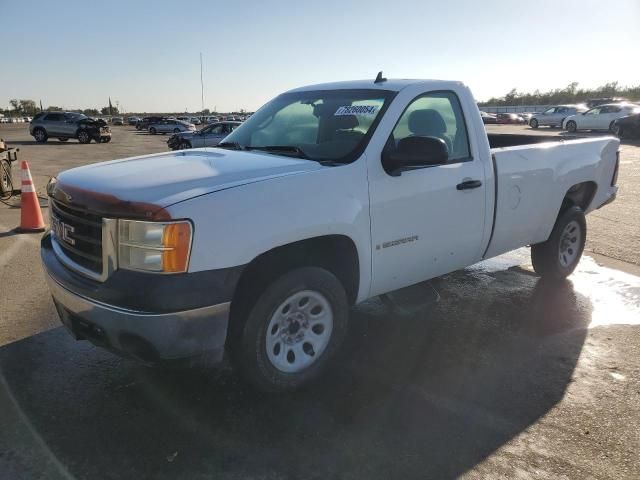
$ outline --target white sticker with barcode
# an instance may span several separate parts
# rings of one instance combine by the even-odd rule
[[[351,106],[340,106],[333,115],[335,116],[358,115],[375,115],[378,109],[378,106],[372,105],[353,105]]]

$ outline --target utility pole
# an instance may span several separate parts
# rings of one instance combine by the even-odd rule
[[[203,67],[202,52],[200,52],[200,70],[201,90],[201,114],[204,110],[204,95],[203,74]]]

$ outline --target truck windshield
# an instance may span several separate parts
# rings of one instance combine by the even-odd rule
[[[294,92],[281,95],[265,105],[227,137],[221,146],[231,146],[237,149],[266,151],[270,153],[295,156],[320,161],[347,163],[353,161],[361,154],[390,102],[396,92],[384,90],[338,90]]]

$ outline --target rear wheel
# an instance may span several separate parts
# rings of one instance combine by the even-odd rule
[[[616,123],[615,126],[614,133],[617,137],[622,139],[624,136],[624,132],[623,127]]]
[[[567,131],[571,133],[575,133],[577,130],[577,125],[575,121],[571,120],[569,121],[568,121],[566,125]]]
[[[150,127],[149,129],[149,133],[153,135],[154,135],[158,132],[157,131],[155,127]]]
[[[193,148],[192,147],[192,146],[188,141],[184,141],[180,143],[178,148],[182,150],[187,149]]]
[[[532,263],[535,271],[544,278],[559,279],[565,278],[573,272],[580,260],[583,252],[587,234],[585,217],[582,209],[577,206],[573,206],[561,213],[557,219],[549,239],[545,242],[532,245],[531,250]]]
[[[538,128],[539,124],[538,120],[534,118],[535,119],[531,119],[529,124],[531,128],[536,129]]]
[[[254,385],[263,391],[280,391],[294,389],[310,381],[321,373],[336,353],[346,335],[349,309],[345,291],[339,280],[327,270],[316,267],[304,267],[287,272],[269,284],[260,292],[244,318],[236,318],[235,332],[231,336],[231,349],[232,357],[246,378]]]
[[[173,133],[180,133],[180,129],[178,128],[174,128]]]
[[[43,128],[36,128],[33,133],[34,139],[39,143],[44,143],[48,140],[48,136],[46,132]]]

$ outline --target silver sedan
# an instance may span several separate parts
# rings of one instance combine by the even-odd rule
[[[242,123],[231,121],[229,122],[221,122],[212,124],[198,131],[190,132],[177,133],[169,138],[167,142],[169,148],[174,150],[192,148],[210,147],[215,146],[221,141],[230,133]]]
[[[170,119],[166,119],[150,125],[148,129],[149,133],[154,135],[158,133],[178,133],[182,132],[195,131],[196,129],[195,125],[181,121],[177,120]]]

